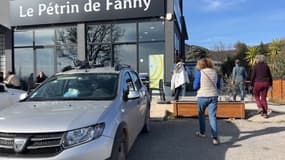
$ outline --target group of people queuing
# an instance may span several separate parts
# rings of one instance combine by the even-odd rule
[[[217,124],[216,116],[218,100],[219,92],[221,88],[221,77],[217,73],[212,60],[209,58],[201,58],[197,63],[196,68],[197,70],[194,77],[193,88],[197,93],[197,102],[199,125],[199,130],[195,134],[199,137],[205,137],[206,128],[205,117],[205,113],[206,107],[208,110],[209,122],[211,130],[212,143],[215,145],[219,144]],[[272,87],[272,76],[269,67],[266,63],[264,55],[257,55],[255,58],[255,62],[251,69],[251,73],[249,77],[245,67],[241,65],[241,61],[237,59],[233,68],[232,72],[233,96],[233,100],[236,101],[238,93],[242,102],[245,98],[245,82],[249,80],[253,93],[257,107],[258,114],[261,114],[264,118],[268,118],[268,113],[267,94],[268,90]],[[181,59],[179,59],[176,64],[171,80],[171,89],[173,93],[175,102],[179,100],[179,95],[181,94],[182,86],[190,82],[189,81],[186,70]]]
[[[21,89],[22,89],[22,85],[20,80],[18,76],[13,72],[12,71],[8,71],[6,74],[5,78],[4,76],[4,72],[0,72],[0,83],[4,83],[8,88]],[[48,78],[47,77],[46,75],[45,75],[43,71],[40,71],[36,78],[35,84],[36,83],[41,83]]]

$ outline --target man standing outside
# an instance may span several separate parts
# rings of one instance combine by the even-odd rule
[[[240,94],[241,101],[244,101],[245,93],[245,81],[247,77],[247,73],[245,69],[245,67],[241,66],[241,63],[239,59],[238,59],[236,60],[235,61],[235,67],[233,69],[232,73],[232,77],[233,81],[232,82],[234,86],[233,91],[233,100],[236,101],[236,98],[238,91]]]

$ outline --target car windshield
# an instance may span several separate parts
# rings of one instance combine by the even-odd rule
[[[57,100],[111,100],[115,98],[117,90],[118,78],[118,74],[110,73],[90,73],[86,74],[59,75],[52,78],[45,83],[37,89],[31,93],[27,100],[28,101],[34,101]]]

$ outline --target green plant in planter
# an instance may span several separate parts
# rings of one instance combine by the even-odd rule
[[[223,101],[231,101],[231,99],[233,95],[233,90],[234,86],[232,82],[232,76],[225,75],[223,79],[221,90],[220,97],[220,99],[218,100]]]

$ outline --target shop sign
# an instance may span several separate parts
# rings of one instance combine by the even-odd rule
[[[142,18],[163,16],[165,13],[165,0],[36,0],[14,0],[10,2],[10,10],[11,22],[12,26],[38,25],[45,24],[68,23],[77,23],[81,22],[109,20],[126,19]]]

